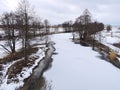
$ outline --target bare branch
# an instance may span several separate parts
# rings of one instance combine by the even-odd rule
[[[1,43],[0,46],[4,48],[8,53],[10,53],[12,52],[3,45]]]

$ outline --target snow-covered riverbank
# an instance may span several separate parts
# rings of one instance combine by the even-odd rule
[[[3,64],[0,65],[4,66],[1,68],[3,68],[0,72],[1,73],[2,73],[0,76],[0,81],[1,79],[0,86],[0,90],[15,90],[21,86],[25,85],[24,84],[24,79],[28,78],[32,73],[34,68],[37,66],[38,66],[39,62],[41,61],[44,56],[45,58],[45,53],[47,49],[46,45],[41,45],[41,41],[39,37],[34,38],[32,39],[30,44],[33,45],[34,48],[38,48],[38,52],[37,50],[36,52],[31,54],[29,57],[30,58],[35,58],[37,59],[33,61],[34,63],[30,65],[32,66],[27,67],[29,66],[24,67],[23,65],[22,70],[19,74],[14,75],[17,77],[18,82],[15,82],[11,80],[14,78],[8,79],[8,72],[9,68],[17,62],[21,61],[23,59],[21,58],[17,60],[13,61]],[[21,43],[17,45],[17,49],[20,49]],[[20,67],[16,67],[16,69],[18,68]],[[10,83],[7,82],[10,81]]]
[[[39,88],[35,85],[38,85],[39,81],[38,83],[39,80],[37,79],[39,79],[43,76],[42,75],[47,68],[48,68],[52,61],[52,56],[54,52],[55,48],[53,47],[54,43],[53,42],[49,42],[48,47],[48,49],[46,53],[44,58],[39,62],[38,66],[34,69],[32,74],[31,77],[26,80],[24,86],[19,90],[38,90]]]

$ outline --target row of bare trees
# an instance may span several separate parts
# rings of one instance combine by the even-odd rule
[[[49,34],[49,24],[48,20],[44,20],[44,22],[41,22],[41,19],[34,17],[37,15],[35,15],[33,10],[32,10],[28,1],[26,0],[21,0],[21,2],[19,2],[18,9],[17,7],[16,11],[12,12],[7,12],[2,15],[1,20],[0,20],[6,35],[4,38],[7,40],[7,43],[10,48],[10,50],[1,45],[4,48],[9,52],[14,53],[16,52],[16,42],[18,39],[22,39],[22,47],[24,50],[25,60],[27,60],[27,50],[30,46],[29,42],[31,37],[32,36],[41,35],[39,36],[47,35],[48,32]],[[39,30],[39,34],[38,32]]]
[[[91,13],[87,10],[89,9],[86,9],[80,17],[78,17],[73,25],[73,28],[74,32],[78,34],[80,42],[81,40],[86,42],[86,41],[90,43],[92,43],[93,48],[94,50],[95,44],[95,37],[96,33],[102,34],[99,32],[102,31],[104,28],[104,24],[102,23],[98,23],[100,22],[93,21]],[[101,40],[101,35],[99,35],[100,37],[99,36],[100,39],[98,40]]]
[[[80,17],[76,18],[75,22],[73,23],[72,21],[68,21],[63,23],[62,26],[65,30],[65,32],[74,32],[79,34],[79,38],[85,40],[87,36],[89,36],[98,32],[104,29],[104,24],[102,23],[98,23],[100,22],[94,21],[92,20],[92,16],[90,12],[89,12],[87,8]]]
[[[64,22],[62,25],[65,30],[65,32],[72,32],[73,38],[74,39],[75,39],[77,35],[77,39],[84,41],[88,40],[89,39],[93,39],[93,48],[94,46],[94,42],[96,33],[99,33],[100,35],[100,30],[101,32],[104,28],[104,24],[103,23],[99,23],[99,22],[93,20],[92,14],[90,13],[88,9],[86,9],[83,13],[83,14],[79,16],[81,17],[76,18],[75,22],[73,23],[72,21]],[[110,29],[110,26],[106,27],[109,29]],[[94,37],[91,37],[92,36]]]

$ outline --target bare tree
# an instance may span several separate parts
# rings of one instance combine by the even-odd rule
[[[49,37],[48,34],[50,33],[49,30],[49,23],[47,19],[45,20],[44,21],[45,34],[46,35],[45,38],[46,39],[45,41],[46,47],[48,42]]]
[[[15,45],[16,41],[15,32],[16,18],[16,15],[15,14],[11,12],[12,13],[7,13],[3,14],[2,20],[0,21],[2,21],[2,25],[4,25],[5,32],[7,36],[6,35],[7,39],[7,44],[10,48],[10,50],[13,54],[16,50],[15,49],[16,43]],[[7,51],[7,48],[6,49]]]
[[[46,18],[44,21],[45,30],[45,34],[49,34],[49,22]]]
[[[38,18],[33,18],[33,20],[31,24],[32,26],[31,25],[32,29],[33,35],[35,37],[37,35],[41,36],[40,35],[44,32],[41,32],[42,24],[41,19],[37,17]],[[39,32],[39,33],[38,34],[38,32]]]
[[[17,9],[17,11],[16,11],[18,15],[22,22],[21,23],[23,24],[21,24],[23,28],[23,33],[22,31],[23,36],[22,34],[23,40],[23,45],[24,49],[25,59],[26,61],[28,59],[27,54],[27,49],[28,49],[30,45],[29,44],[28,33],[29,35],[29,28],[30,24],[29,26],[30,22],[31,18],[32,20],[32,16],[30,10],[29,4],[27,0],[21,0],[20,4],[19,2],[19,7]]]
[[[111,25],[107,25],[106,27],[107,31],[108,31],[112,30],[112,26]]]

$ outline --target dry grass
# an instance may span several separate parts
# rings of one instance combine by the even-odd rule
[[[36,59],[38,59],[38,57],[33,57],[35,56],[28,58],[28,60],[21,59],[21,60],[15,63],[9,68],[7,73],[8,77],[8,82],[7,83],[13,82],[11,81],[18,82],[19,81],[17,77],[17,76],[19,73],[22,78],[22,73],[21,72],[24,67],[28,67],[28,68],[34,64]],[[34,48],[30,50],[29,55],[30,55],[37,52],[38,50],[38,48]]]
[[[12,53],[3,58],[0,59],[0,64],[6,64],[6,63],[14,61],[22,58],[23,56],[24,58],[24,50],[22,49],[18,52]],[[30,55],[30,54],[35,52],[39,49],[37,48],[30,48],[27,50],[27,54]]]
[[[4,70],[3,69],[2,65],[0,63],[0,71]]]
[[[5,64],[9,62],[15,61],[19,59],[20,59],[22,60],[20,60],[15,63],[9,68],[7,72],[8,78],[8,82],[7,83],[13,82],[11,81],[18,82],[19,81],[17,77],[17,74],[20,74],[22,70],[24,67],[28,67],[32,66],[35,62],[35,60],[39,57],[32,56],[34,57],[28,57],[31,55],[37,52],[38,50],[38,48],[36,47],[33,48],[30,48],[27,50],[28,60],[26,60],[22,59],[24,56],[24,50],[22,49],[18,52],[11,54],[10,54],[5,57],[0,59],[0,71],[2,71],[3,67],[2,68],[2,64]],[[22,74],[21,75],[22,77]]]

